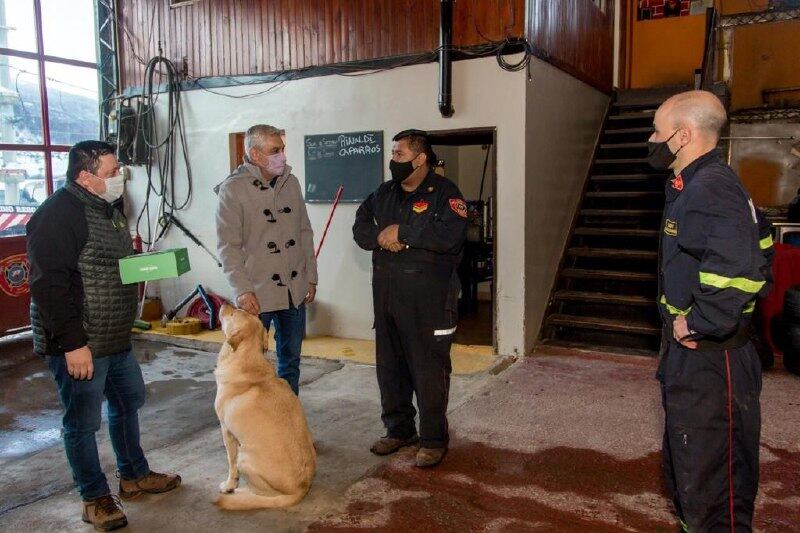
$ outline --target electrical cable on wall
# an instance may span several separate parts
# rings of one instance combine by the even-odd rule
[[[345,63],[307,67],[299,69],[279,71],[272,74],[272,79],[260,79],[248,82],[240,82],[233,76],[218,76],[194,77],[187,80],[189,88],[197,88],[206,92],[231,99],[246,99],[266,94],[278,89],[288,82],[301,78],[304,73],[312,71],[321,75],[335,75],[353,77],[373,75],[402,67],[429,63],[436,60],[441,47],[433,50],[404,57],[403,60],[385,67],[366,69],[363,63]],[[538,50],[524,38],[508,38],[501,41],[491,41],[481,45],[466,47],[451,46],[450,50],[463,57],[482,57],[494,55],[500,67],[504,70],[513,72],[528,69],[531,55],[546,59],[546,54]],[[256,92],[238,95],[221,92],[204,85],[203,81],[209,78],[230,80],[232,86],[262,85],[266,83],[277,83],[270,87]],[[519,52],[520,47],[525,56],[517,63],[508,63],[503,56]],[[531,79],[530,70],[527,78]],[[381,58],[385,60],[393,58]]]
[[[135,131],[141,131],[141,138],[145,144],[148,164],[146,166],[148,182],[144,203],[137,218],[136,229],[149,250],[164,236],[171,226],[174,214],[187,207],[191,200],[193,189],[192,169],[189,159],[181,107],[181,90],[179,76],[174,63],[159,54],[148,62],[145,68],[141,101],[137,110]],[[159,138],[158,126],[154,115],[159,96],[158,89],[161,83],[156,83],[156,75],[166,77],[166,102],[167,128],[162,138]],[[179,198],[177,194],[176,159],[179,148],[185,165],[187,191],[184,197]],[[154,212],[161,228],[153,238],[152,216]],[[144,124],[152,124],[152,131],[148,131]],[[144,231],[141,229],[143,217],[146,225]],[[158,176],[153,175],[154,161]],[[154,199],[158,203],[154,209],[151,205]]]

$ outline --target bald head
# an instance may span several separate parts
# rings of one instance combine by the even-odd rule
[[[698,158],[716,148],[721,132],[727,121],[726,111],[720,100],[710,92],[697,90],[678,94],[670,98],[659,107],[654,117],[654,132],[648,141],[658,144],[665,143],[674,159],[668,166],[677,175],[689,164]]]
[[[708,136],[716,143],[720,136],[721,132],[727,121],[727,116],[724,106],[717,96],[707,91],[696,90],[677,94],[665,101],[660,110],[665,116],[666,121],[675,129],[688,128],[695,130],[700,136]]]

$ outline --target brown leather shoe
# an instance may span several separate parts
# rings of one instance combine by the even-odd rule
[[[121,528],[127,526],[127,519],[122,509],[122,506],[116,496],[108,495],[96,499],[83,502],[83,507],[82,520],[93,525],[95,530],[100,531],[109,531]]]
[[[382,456],[392,454],[404,447],[418,443],[418,437],[416,435],[407,439],[400,439],[388,437],[383,437],[378,440],[371,446],[370,451],[374,454]]]
[[[120,477],[119,490],[120,497],[127,500],[135,498],[144,493],[155,494],[167,492],[176,489],[181,483],[181,477],[176,474],[164,474],[150,471],[147,475],[138,480],[127,480]]]
[[[418,451],[416,457],[416,466],[424,468],[427,467],[432,467],[438,465],[443,459],[447,452],[447,447],[439,448],[429,448],[421,447]]]

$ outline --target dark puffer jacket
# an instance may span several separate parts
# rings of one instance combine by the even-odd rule
[[[95,357],[108,356],[131,348],[131,331],[137,308],[137,285],[122,285],[117,260],[134,252],[125,216],[105,201],[73,183],[69,183],[44,202],[27,224],[27,248],[31,269],[31,321],[34,339],[34,351],[40,354],[57,355],[88,345]]]

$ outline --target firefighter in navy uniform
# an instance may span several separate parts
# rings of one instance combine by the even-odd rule
[[[373,251],[373,291],[376,339],[377,377],[381,396],[382,418],[387,434],[371,446],[372,453],[385,456],[420,440],[415,464],[421,467],[435,466],[441,462],[448,447],[447,409],[451,368],[450,349],[456,328],[459,285],[456,269],[460,260],[467,227],[467,207],[456,185],[433,172],[435,160],[427,135],[419,130],[407,130],[394,136],[390,166],[392,180],[384,183],[364,201],[357,212],[353,231],[355,240],[362,249]],[[415,393],[419,412],[419,435],[416,429],[412,398]]]
[[[684,531],[750,531],[758,481],[759,463],[761,364],[750,339],[750,323],[757,296],[767,291],[772,239],[760,233],[759,216],[739,178],[724,162],[716,146],[727,117],[721,102],[711,92],[692,91],[671,97],[657,111],[649,147],[649,163],[657,169],[673,169],[673,176],[666,184],[666,202],[662,227],[659,266],[659,306],[665,329],[658,373],[665,412],[665,433],[663,447],[663,471]]]

